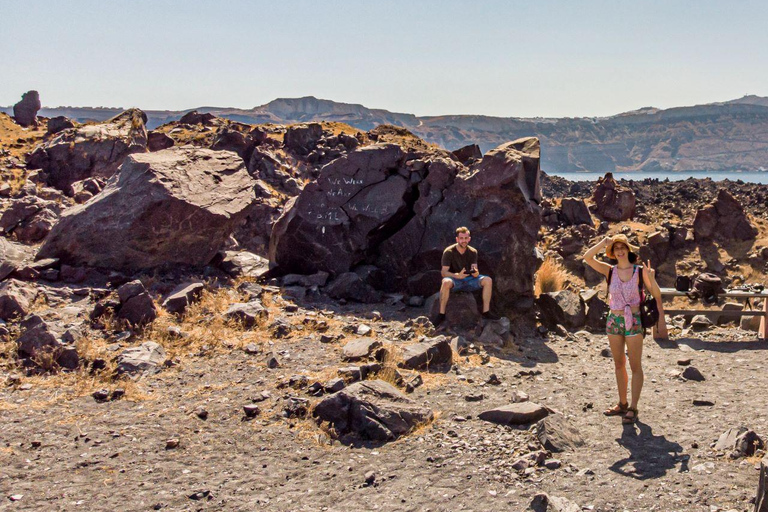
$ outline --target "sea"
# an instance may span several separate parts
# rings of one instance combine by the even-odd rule
[[[733,171],[713,172],[701,171],[673,172],[639,172],[613,172],[614,179],[621,179],[641,181],[648,178],[652,179],[676,181],[681,181],[690,178],[702,179],[709,178],[714,181],[722,181],[727,179],[731,181],[739,181],[750,183],[768,184],[768,171]],[[570,181],[595,181],[599,178],[604,176],[606,173],[590,172],[570,172],[544,171],[550,175],[559,176],[567,179]]]

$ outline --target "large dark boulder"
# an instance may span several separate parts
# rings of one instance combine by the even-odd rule
[[[538,307],[544,324],[551,327],[560,324],[570,328],[579,328],[584,326],[586,317],[584,304],[579,296],[570,290],[563,290],[556,292],[542,293],[536,301]]]
[[[68,209],[46,239],[38,254],[38,258],[57,257],[64,263],[74,266],[87,265],[129,271],[152,268],[170,264],[204,265],[210,262],[239,221],[253,198],[254,181],[248,174],[241,159],[232,152],[219,152],[186,146],[150,153],[129,156],[121,167],[119,174],[110,180],[103,191],[88,202]]]
[[[37,126],[37,112],[41,109],[41,104],[38,91],[32,90],[23,94],[21,100],[13,106],[13,115],[16,122],[20,125],[26,127],[33,126]]]
[[[357,382],[320,401],[313,410],[313,415],[322,421],[329,422],[338,435],[355,434],[365,438],[380,442],[393,440],[409,432],[419,425],[432,421],[434,413],[429,409],[418,405],[390,384],[380,380]]]
[[[323,134],[323,127],[318,123],[305,124],[295,125],[288,128],[284,136],[284,147],[289,150],[299,155],[307,155],[316,147]]]
[[[560,216],[561,221],[566,225],[575,225],[586,224],[591,226],[593,222],[591,215],[587,206],[583,199],[566,197],[562,199],[561,203]]]
[[[406,290],[410,278],[439,268],[443,249],[453,242],[455,228],[465,224],[473,230],[473,245],[479,250],[481,272],[492,274],[495,280],[498,301],[503,307],[532,294],[535,265],[534,247],[539,226],[539,139],[529,138],[505,144],[491,151],[470,171],[441,151],[432,153],[409,150],[395,144],[375,144],[353,151],[323,167],[319,178],[305,187],[301,194],[287,203],[283,214],[275,225],[270,243],[270,263],[281,271],[307,274],[322,270],[334,275],[343,274],[362,262],[374,263],[389,276],[384,286],[389,290]]]
[[[613,177],[612,173],[606,173],[606,175],[598,180],[597,185],[593,193],[592,199],[596,206],[596,212],[602,219],[616,222],[628,220],[634,216],[636,200],[633,191],[626,187],[619,185]]]
[[[64,130],[37,148],[28,157],[28,168],[41,168],[46,174],[48,184],[72,195],[71,187],[72,183],[93,176],[105,178],[111,177],[129,154],[147,152],[146,114],[139,109],[130,109],[103,123],[84,125],[77,128]]]
[[[696,214],[693,227],[695,240],[700,241],[712,238],[738,240],[747,240],[754,239],[757,235],[758,231],[750,222],[741,204],[725,189],[719,189],[717,197],[714,203],[703,207]]]

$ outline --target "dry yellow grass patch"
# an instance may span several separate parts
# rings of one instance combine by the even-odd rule
[[[557,262],[554,258],[548,257],[544,261],[535,275],[534,293],[537,297],[543,293],[555,292],[562,290],[568,277],[568,274],[561,264]]]

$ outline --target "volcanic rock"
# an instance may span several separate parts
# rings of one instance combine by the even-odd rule
[[[154,152],[170,148],[174,146],[174,140],[169,136],[162,132],[158,132],[152,131],[148,133],[147,144],[147,148],[150,152]]]
[[[39,168],[44,170],[49,184],[71,195],[71,186],[74,182],[93,176],[108,178],[112,176],[126,157],[131,154],[145,152],[147,143],[146,115],[138,109],[130,109],[103,123],[84,125],[75,129],[65,130],[52,139],[39,146],[28,158],[28,168]]]
[[[323,135],[323,130],[322,125],[315,123],[308,123],[310,124],[295,125],[288,128],[284,137],[284,147],[300,155],[307,155],[316,147],[318,142]]]
[[[565,498],[555,496],[551,496],[545,493],[540,493],[535,495],[527,510],[533,512],[581,512],[581,507],[575,503]]]
[[[163,306],[168,312],[179,314],[183,313],[189,305],[196,301],[200,296],[204,288],[204,284],[201,280],[189,283],[184,283],[177,286],[168,296],[163,302]]]
[[[164,363],[166,356],[164,348],[160,345],[154,342],[146,342],[139,346],[127,348],[117,357],[117,370],[119,374],[154,373],[160,371],[160,366]]]
[[[546,408],[530,401],[515,403],[482,412],[479,416],[480,419],[494,423],[506,425],[529,424],[540,420],[546,417],[549,413]]]
[[[381,341],[374,338],[364,337],[348,342],[343,348],[343,359],[350,361],[355,361],[368,358],[374,356],[382,349],[383,345]]]
[[[48,120],[47,129],[47,134],[52,135],[60,132],[66,129],[74,128],[75,124],[71,120],[64,116],[57,116]]]
[[[584,304],[579,296],[569,290],[562,290],[557,292],[542,293],[537,300],[536,303],[541,313],[542,321],[545,325],[552,326],[561,324],[571,328],[578,328],[583,326],[586,318],[585,313]]]
[[[0,237],[0,281],[3,280],[16,270],[24,266],[27,261],[32,259],[33,250],[27,246],[19,244],[9,241],[3,237]]]
[[[40,100],[38,91],[32,90],[23,94],[21,100],[13,106],[13,115],[16,122],[20,125],[26,127],[33,126],[37,126],[37,113],[42,106]]]
[[[253,198],[253,181],[245,170],[242,162],[235,154],[188,147],[176,147],[158,152],[129,156],[116,177],[109,181],[103,192],[86,204],[68,209],[46,239],[38,254],[38,258],[57,257],[68,265],[86,265],[133,271],[171,264],[203,265],[208,263],[231,233],[244,210]]]
[[[478,325],[481,319],[480,312],[474,292],[454,292],[450,294],[445,314],[446,316],[444,322],[446,327],[450,328],[465,329],[471,329]],[[429,312],[429,317],[433,323],[438,316],[440,302],[439,297],[439,293],[436,293],[428,299],[426,304]]]
[[[371,303],[380,302],[383,297],[382,293],[377,291],[363,281],[357,273],[353,272],[347,272],[341,274],[328,285],[325,289],[329,296],[338,299],[342,299],[352,300],[363,303]]]
[[[593,222],[590,212],[584,200],[576,198],[563,198],[561,204],[560,218],[565,225],[575,225],[586,224],[591,226]]]
[[[596,206],[596,213],[605,220],[618,222],[627,220],[633,217],[635,213],[635,196],[631,189],[619,185],[613,177],[612,173],[607,173],[604,177],[599,179],[593,194],[592,199]]]
[[[536,436],[544,448],[552,452],[560,452],[576,448],[584,445],[584,441],[579,431],[571,425],[563,415],[559,414],[553,414],[539,421],[536,426]]]
[[[319,420],[329,422],[336,432],[341,435],[352,433],[358,434],[364,438],[382,442],[392,440],[411,431],[417,426],[431,421],[434,417],[431,410],[418,405],[387,382],[376,380],[355,383],[322,400],[315,406],[313,413]]]
[[[483,157],[480,147],[476,144],[471,144],[453,151],[452,153],[460,162],[466,166],[470,166]]]
[[[268,311],[259,300],[253,300],[247,303],[236,303],[230,306],[224,314],[226,318],[240,322],[246,328],[250,328],[256,325],[260,321],[268,319]]]
[[[216,115],[209,113],[199,113],[196,109],[187,113],[179,119],[179,123],[184,124],[193,125],[198,124],[207,125],[211,125],[213,120],[216,119]]]
[[[585,325],[588,328],[595,331],[599,331],[604,329],[606,324],[609,307],[607,303],[600,298],[597,290],[584,290],[579,295],[586,308]]]
[[[27,313],[31,304],[37,295],[37,291],[32,287],[21,282],[13,280],[8,280],[0,283],[0,319],[7,320],[24,317]]]
[[[221,269],[232,277],[246,277],[259,278],[265,274],[269,269],[269,263],[267,259],[253,253],[246,251],[221,251],[213,262]]]
[[[715,237],[721,239],[748,240],[753,239],[757,236],[757,229],[752,226],[744,210],[737,200],[725,189],[720,188],[718,192],[717,198],[713,204],[705,206],[696,213],[693,226],[694,237],[698,241],[706,240]]]
[[[421,342],[401,348],[403,361],[399,365],[409,369],[417,369],[444,364],[450,364],[452,360],[452,350],[449,341],[446,337],[441,335],[433,338],[428,338]]]

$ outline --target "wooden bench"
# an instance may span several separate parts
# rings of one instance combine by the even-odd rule
[[[664,308],[664,313],[670,316],[681,315],[716,314],[724,316],[757,316],[766,317],[766,305],[768,305],[768,300],[765,300],[763,310],[750,310],[752,309],[736,310],[688,309],[670,309]],[[768,290],[764,290],[759,292],[755,291],[733,290],[726,290],[718,295],[718,297],[747,301],[754,298],[759,298],[768,299]],[[682,292],[672,288],[660,288],[662,297],[672,297],[687,296],[687,292]]]

